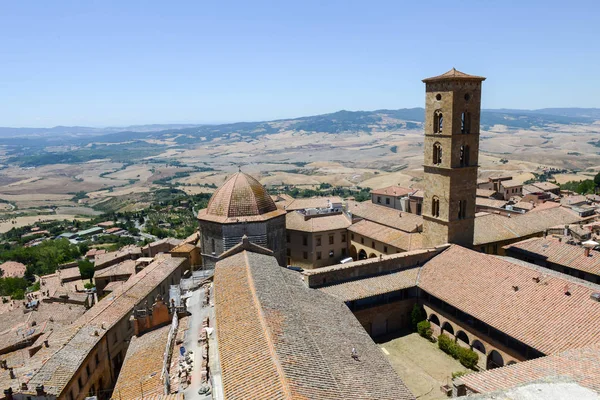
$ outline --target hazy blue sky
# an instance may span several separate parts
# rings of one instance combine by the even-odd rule
[[[246,1],[75,1],[1,1],[0,6],[0,126],[106,125],[219,122],[283,118],[346,110],[364,110],[423,106],[424,98],[423,78],[442,73],[454,67],[465,72],[489,77],[484,83],[483,106],[489,108],[600,107],[600,2],[596,0],[496,1],[331,1],[283,0],[270,2]]]

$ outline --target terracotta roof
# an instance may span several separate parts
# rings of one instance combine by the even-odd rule
[[[476,204],[477,206],[494,208],[504,208],[508,202],[504,200],[499,200],[488,198],[476,197]]]
[[[523,187],[523,192],[524,194],[535,193],[543,193],[544,191],[536,186],[535,186],[531,184],[524,184]]]
[[[419,268],[412,268],[406,270],[364,279],[357,280],[320,288],[319,290],[327,294],[337,298],[344,302],[356,300],[396,291],[416,286]]]
[[[579,383],[579,384],[600,393],[600,344],[595,344],[585,347],[567,350],[563,352],[527,361],[504,367],[466,375],[459,378],[470,390],[480,393],[487,393],[511,388],[528,383],[545,379],[555,382],[562,378]]]
[[[165,388],[162,377],[163,359],[171,325],[170,324],[145,333],[139,337],[133,336],[129,346],[112,395],[112,399],[128,399],[145,398],[148,396],[163,395]],[[172,352],[173,346],[168,349]]]
[[[146,245],[141,248],[144,249],[150,249],[161,246],[161,245],[166,244],[173,247],[180,245],[183,241],[184,240],[173,238],[162,238],[164,239],[157,240]]]
[[[234,222],[244,220],[256,221],[268,219],[283,213],[278,209],[272,199],[264,187],[254,178],[242,172],[238,172],[229,177],[221,187],[216,190],[209,201],[207,208],[199,212],[198,219],[219,222]]]
[[[517,208],[529,211],[533,210],[535,207],[535,205],[533,203],[524,201],[526,202],[521,201],[513,205],[514,208]]]
[[[535,207],[530,211],[532,212],[545,210],[550,209],[557,208],[561,206],[559,203],[552,201],[545,201],[547,202],[535,204]]]
[[[352,225],[348,228],[348,231],[352,232],[389,245],[406,251],[420,248],[422,244],[422,240],[420,239],[421,234],[417,233],[409,233],[382,225],[365,219],[358,222]],[[416,239],[417,235],[420,237]]]
[[[296,272],[279,267],[274,257],[244,251],[217,263],[214,276],[215,294],[216,328],[221,364],[224,397],[231,399],[414,399],[385,357],[347,307],[339,300],[304,285]],[[360,361],[352,360],[351,349],[356,348]]]
[[[334,204],[336,203],[341,204],[343,200],[337,196],[330,196],[328,197],[318,197],[308,198],[292,199],[285,207],[286,211],[303,210],[309,208],[327,208],[330,204]]]
[[[556,190],[561,188],[557,185],[547,181],[545,182],[537,182],[530,184],[532,185],[543,191]]]
[[[523,183],[512,179],[508,180],[501,181],[501,185],[506,188],[511,188],[523,186]]]
[[[96,271],[94,275],[94,279],[100,278],[104,278],[112,276],[119,276],[128,275],[130,276],[135,274],[136,260],[127,260],[114,265],[99,271]]]
[[[112,292],[122,287],[126,282],[127,281],[113,281],[111,282],[110,282],[104,287],[102,291],[105,292]]]
[[[552,354],[578,346],[583,346],[600,342],[600,332],[597,328],[600,323],[600,303],[590,298],[591,294],[600,290],[600,286],[588,283],[579,283],[558,273],[545,273],[543,268],[534,268],[525,263],[514,263],[498,257],[472,251],[453,244],[451,247],[423,265],[418,282],[420,288],[472,316],[545,354]],[[570,295],[564,294],[567,287]],[[534,278],[539,278],[539,284]],[[519,287],[515,292],[514,286]]]
[[[36,355],[46,360],[42,367],[31,376],[29,383],[29,390],[33,390],[38,385],[43,385],[49,394],[59,395],[70,381],[82,362],[95,347],[107,332],[118,322],[126,318],[139,303],[148,297],[152,291],[178,268],[185,259],[181,258],[162,257],[158,259],[127,281],[121,288],[101,300],[70,325],[52,335],[53,341],[49,348],[43,348]]]
[[[451,70],[441,75],[436,76],[428,78],[421,80],[425,83],[446,80],[466,80],[483,81],[486,79],[485,77],[469,75],[453,68]]]
[[[561,204],[567,206],[574,205],[578,205],[583,203],[587,204],[587,200],[586,196],[580,195],[575,195],[577,196],[573,196],[563,197],[560,201]]]
[[[479,197],[485,198],[489,198],[495,195],[496,193],[496,191],[487,189],[476,189],[476,196]]]
[[[61,280],[73,280],[73,278],[81,279],[81,274],[79,268],[80,267],[72,267],[70,268],[66,268],[57,270],[57,272]]]
[[[582,247],[561,242],[553,238],[532,238],[503,247],[503,248],[531,258],[540,259],[548,262],[600,276],[600,251],[590,250],[590,256],[585,257],[584,250]]]
[[[398,186],[389,186],[383,188],[372,190],[371,194],[379,195],[396,196],[394,197],[406,196],[416,191],[416,189],[407,188]]]
[[[387,207],[375,204],[369,201],[362,202],[348,201],[347,204],[347,210],[355,216],[372,221],[380,224],[407,232],[416,232],[421,230],[423,222],[422,216],[400,211]]]
[[[420,190],[418,190],[409,196],[409,197],[414,198],[421,198],[421,200],[424,196],[424,191],[419,189]]]
[[[138,256],[142,254],[142,250],[140,247],[133,245],[128,245],[118,250],[118,251],[95,255],[95,269],[101,269],[105,267],[121,261],[126,258],[133,256]]]
[[[0,263],[0,268],[3,272],[3,277],[24,277],[26,270],[26,266],[21,263],[13,261],[7,261],[1,264]]]
[[[475,226],[474,245],[484,244],[513,239],[543,232],[553,226],[574,223],[581,220],[577,215],[563,207],[543,210],[533,213],[517,214],[513,214],[509,217],[496,214],[491,214],[475,218]]]
[[[307,232],[319,232],[346,229],[352,224],[345,215],[340,213],[336,214],[318,216],[314,216],[307,219],[306,220],[304,215],[297,211],[293,211],[286,214],[286,229]]]
[[[103,233],[110,234],[115,233],[123,230],[122,228],[118,227],[115,227],[108,229]]]
[[[178,252],[182,252],[187,253],[191,252],[195,249],[197,248],[194,244],[188,243],[183,243],[175,247],[170,251],[173,253]]]

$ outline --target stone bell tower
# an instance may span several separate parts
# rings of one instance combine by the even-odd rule
[[[447,243],[458,244],[469,248],[473,246],[477,174],[479,147],[481,96],[481,88],[484,77],[469,75],[453,69],[444,74],[423,80],[426,85],[424,160],[424,172],[423,231],[425,248]]]

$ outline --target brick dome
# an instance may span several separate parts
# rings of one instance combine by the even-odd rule
[[[207,206],[206,213],[208,215],[230,218],[257,216],[277,211],[276,205],[264,187],[254,178],[242,172],[237,172],[226,180],[224,184],[214,192]]]

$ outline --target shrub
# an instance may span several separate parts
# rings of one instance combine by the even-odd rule
[[[422,321],[426,320],[427,317],[425,311],[420,305],[416,304],[415,304],[411,312],[411,324],[413,331],[416,331],[418,327],[418,323]]]
[[[422,321],[417,324],[417,330],[420,336],[425,337],[423,338],[431,339],[431,338],[433,331],[432,331],[430,322],[426,320]]]
[[[473,350],[462,347],[456,343],[449,337],[446,335],[442,334],[438,336],[438,346],[441,350],[445,352],[454,358],[459,360],[463,366],[469,368],[474,369],[477,364],[478,360],[478,356]]]
[[[465,375],[466,374],[468,373],[464,371],[459,371],[457,372],[453,372],[452,375],[452,379],[454,379]]]

